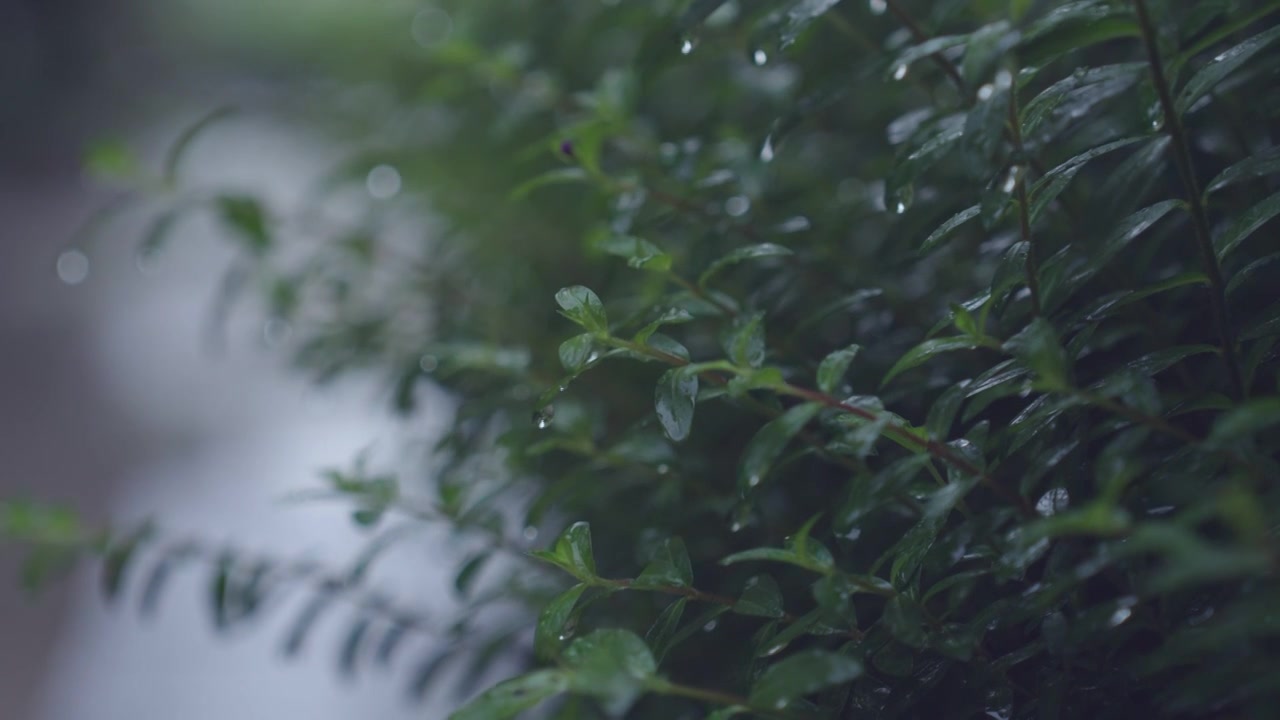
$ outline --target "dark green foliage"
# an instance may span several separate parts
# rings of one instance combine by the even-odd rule
[[[444,242],[421,249],[430,262],[401,263],[383,255],[377,224],[343,235],[304,269],[281,266],[268,213],[254,198],[222,197],[215,205],[262,275],[284,281],[311,319],[298,319],[299,364],[323,377],[370,366],[385,371],[401,411],[413,411],[414,385],[429,378],[457,393],[462,408],[445,439],[431,507],[408,506],[392,479],[330,474],[362,525],[379,526],[393,513],[448,523],[521,561],[477,580],[485,553],[466,559],[456,585],[473,612],[502,597],[523,602],[523,623],[508,627],[464,615],[417,672],[422,690],[443,664],[462,664],[470,677],[500,653],[525,661],[527,672],[476,696],[455,718],[506,718],[545,701],[565,717],[1269,717],[1280,697],[1276,622],[1280,463],[1280,264],[1276,259],[1279,4],[1262,0],[1011,2],[809,0],[501,3],[467,1],[446,5],[460,34],[406,62],[394,83],[399,101],[453,118],[387,156],[441,218]],[[255,611],[271,585],[243,558],[212,557],[214,616],[228,622]],[[391,655],[410,618],[368,603],[340,653],[344,667]],[[12,512],[5,529],[44,548],[77,544]],[[136,535],[103,544],[112,594]],[[324,585],[292,644],[349,583]],[[359,183],[375,161],[359,156],[331,184]],[[397,324],[404,306],[432,307],[430,327]],[[387,285],[381,302],[358,291],[376,271]],[[521,654],[511,635],[534,628],[532,653]],[[541,528],[558,539],[531,543]]]

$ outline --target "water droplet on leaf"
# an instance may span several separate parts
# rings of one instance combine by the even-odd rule
[[[695,48],[695,42],[691,39],[687,38],[682,40],[680,48],[681,54],[688,55],[692,53]]]
[[[1011,166],[1001,187],[1002,192],[1009,194],[1013,192],[1016,188],[1018,180],[1021,174],[1021,167],[1017,165]]]
[[[768,55],[763,49],[756,49],[752,55],[752,61],[757,66],[762,66],[766,64],[768,60]]]
[[[535,427],[539,429],[545,429],[551,426],[554,418],[555,411],[553,405],[548,405],[534,412],[532,417]]]
[[[874,15],[881,15],[885,13],[887,9],[887,4],[886,0],[869,0],[869,10]]]
[[[709,632],[713,631],[717,626],[717,621],[711,620],[704,625],[703,628],[704,631]]]
[[[988,83],[980,87],[977,93],[977,98],[980,100],[985,101],[991,98],[995,90],[994,84]]]
[[[750,205],[750,201],[745,195],[736,195],[728,199],[725,203],[725,212],[732,217],[740,217],[748,212]]]
[[[656,467],[656,472],[660,475],[665,475],[669,473],[670,469],[669,465],[664,463],[660,464]]]
[[[910,67],[904,63],[896,65],[892,73],[892,78],[897,81],[903,80],[907,75]]]
[[[372,168],[368,174],[366,180],[367,191],[373,198],[382,200],[389,199],[398,194],[401,188],[402,182],[400,173],[392,166],[383,164]]]
[[[772,135],[766,137],[759,154],[760,159],[765,162],[769,162],[773,160],[775,153],[772,136]]]

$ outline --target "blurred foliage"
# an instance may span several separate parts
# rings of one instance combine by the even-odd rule
[[[413,673],[420,693],[444,666],[477,678],[499,656],[524,663],[529,670],[474,697],[455,718],[510,718],[535,705],[556,717],[1267,717],[1280,697],[1276,572],[1280,433],[1280,265],[1276,242],[1280,38],[1275,1],[806,0],[460,1],[414,5],[387,62],[335,70],[339,91],[304,91],[293,100],[352,147],[347,163],[315,185],[305,253],[284,252],[289,224],[255,196],[223,195],[194,202],[180,190],[181,142],[159,184],[171,201],[142,246],[159,252],[177,214],[200,206],[218,214],[245,253],[231,286],[256,284],[298,340],[297,363],[322,379],[370,367],[384,374],[398,412],[417,413],[420,385],[438,383],[462,401],[437,454],[429,489],[362,469],[329,474],[327,490],[353,504],[353,520],[380,533],[355,571],[325,581],[289,641],[296,644],[332,595],[357,587],[364,568],[406,523],[446,521],[484,546],[460,565],[456,586],[467,607]],[[147,533],[84,541],[36,506],[11,508],[4,529],[46,548],[75,546],[103,554],[116,578]],[[388,659],[414,617],[377,598],[360,603],[341,657],[344,669]],[[214,616],[235,619],[256,610],[280,565],[212,554]],[[408,243],[390,231],[399,212],[425,209],[433,223],[425,238]],[[324,220],[327,203],[367,193],[355,223]],[[110,171],[135,167],[104,145],[93,164]]]

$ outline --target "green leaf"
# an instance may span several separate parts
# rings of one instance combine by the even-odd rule
[[[742,593],[732,609],[738,614],[770,618],[778,618],[784,615],[781,592],[776,582],[770,575],[762,575],[754,576],[747,580]]]
[[[942,393],[930,408],[926,421],[926,427],[930,436],[936,440],[944,440],[950,437],[951,428],[960,407],[966,398],[969,381],[956,384]]]
[[[536,176],[520,184],[511,191],[509,196],[511,200],[522,200],[534,191],[543,187],[560,184],[565,184],[590,181],[591,177],[590,173],[582,166],[573,166],[556,168]]]
[[[626,712],[644,690],[646,685],[655,675],[657,665],[653,655],[643,640],[632,632],[619,629],[600,629],[575,640],[564,653],[564,663],[571,670],[570,679],[572,689],[576,692],[596,696],[610,715],[619,716]]]
[[[1036,221],[1049,204],[1061,194],[1073,178],[1088,162],[1101,156],[1132,144],[1149,140],[1145,135],[1117,140],[1095,147],[1072,158],[1051,169],[1034,184],[1030,193],[1031,206],[1029,214],[1032,224]]]
[[[1221,445],[1249,436],[1276,425],[1280,424],[1280,398],[1270,397],[1251,400],[1231,410],[1222,416],[1215,422],[1209,438],[1209,442]]]
[[[1226,168],[1209,183],[1204,192],[1206,198],[1211,194],[1219,190],[1241,182],[1264,177],[1280,172],[1280,144],[1252,155]]]
[[[576,372],[582,369],[586,363],[593,349],[595,336],[590,333],[584,333],[564,341],[559,348],[559,358],[564,368],[571,372]]]
[[[937,338],[927,340],[916,346],[903,355],[886,374],[881,383],[881,387],[885,386],[895,377],[903,372],[918,366],[938,355],[947,352],[975,349],[981,345],[971,337],[963,336]]]
[[[250,253],[259,256],[264,255],[272,245],[267,223],[266,215],[261,205],[254,197],[236,195],[222,195],[217,198],[216,205],[222,221],[234,231]]]
[[[589,522],[577,522],[565,530],[556,541],[551,551],[534,551],[533,556],[560,567],[584,582],[590,582],[597,580]]]
[[[687,366],[668,370],[657,381],[655,393],[655,407],[658,418],[666,434],[671,440],[679,442],[688,437],[694,415],[699,382],[696,371]]]
[[[1041,66],[1061,54],[1083,49],[1105,41],[1121,37],[1138,37],[1140,31],[1127,5],[1099,0],[1085,0],[1081,2],[1070,2],[1057,7],[1028,28],[1020,44],[1020,58],[1027,66]]]
[[[759,485],[767,475],[771,467],[786,446],[823,407],[818,403],[805,403],[791,408],[762,427],[749,442],[742,456],[738,476],[739,492],[745,495]]]
[[[1024,329],[1005,343],[1003,349],[1016,357],[1036,374],[1040,380],[1055,389],[1063,389],[1069,387],[1070,364],[1051,324],[1043,318],[1036,318]]]
[[[881,620],[892,635],[904,644],[916,648],[923,648],[927,641],[926,621],[923,610],[919,604],[901,594],[897,594],[887,600]]]
[[[860,345],[854,344],[844,348],[831,352],[822,360],[817,371],[817,385],[822,392],[830,394],[838,388],[849,366],[861,349]]]
[[[584,584],[578,584],[554,599],[541,611],[535,630],[535,652],[540,659],[548,662],[558,656],[564,643],[565,627],[572,615],[579,598],[588,587]]]
[[[1025,105],[1021,112],[1022,132],[1029,136],[1036,132],[1045,121],[1054,116],[1073,118],[1084,117],[1097,104],[1126,90],[1135,84],[1147,67],[1146,62],[1131,62],[1083,69],[1051,85]]]
[[[723,343],[730,360],[736,365],[743,367],[759,368],[764,362],[766,350],[763,322],[764,313],[752,313],[754,314],[736,317],[727,330]]]
[[[627,258],[629,267],[658,272],[665,272],[669,270],[672,264],[672,258],[651,242],[637,237],[614,235],[609,235],[597,244],[598,248],[607,253],[615,256]]]
[[[685,11],[678,20],[677,24],[681,30],[687,32],[702,24],[707,18],[729,0],[692,0]]]
[[[643,343],[660,328],[664,325],[685,323],[695,320],[694,316],[688,311],[682,308],[673,308],[665,311],[657,318],[646,325],[634,336],[633,341],[639,343]]]
[[[1196,101],[1214,89],[1229,75],[1260,51],[1280,38],[1280,26],[1274,26],[1216,55],[1212,60],[1193,75],[1178,95],[1176,107],[1179,114],[1186,113]]]
[[[562,315],[596,335],[608,335],[608,322],[604,307],[598,296],[591,290],[583,286],[570,286],[557,291],[555,298],[557,303],[562,309]]]
[[[977,216],[981,210],[980,205],[974,205],[955,214],[932,232],[920,246],[918,253],[923,255],[939,247],[960,226]]]
[[[731,252],[715,261],[702,273],[698,280],[698,286],[704,286],[716,274],[725,268],[749,260],[763,258],[792,255],[793,253],[790,249],[783,246],[771,243],[761,243],[737,248]]]
[[[1219,259],[1223,259],[1233,251],[1246,239],[1256,231],[1280,213],[1280,192],[1277,192],[1237,216],[1223,231],[1215,240],[1215,246]]]
[[[646,634],[645,638],[658,664],[661,664],[666,654],[670,648],[685,607],[688,601],[688,597],[680,597],[664,609]]]
[[[784,49],[793,44],[806,27],[837,4],[841,0],[798,0],[787,12],[785,24],[780,35],[779,48]]]
[[[540,670],[502,682],[481,694],[450,715],[450,720],[507,720],[515,717],[521,712],[537,705],[543,701],[568,690],[570,686],[569,674],[558,670]]]
[[[940,125],[940,129],[919,147],[896,163],[885,187],[885,205],[899,213],[904,212],[909,204],[910,189],[924,172],[933,166],[954,149],[964,135],[964,123],[956,122]]]
[[[653,558],[636,579],[633,586],[639,588],[662,587],[690,587],[694,583],[690,559],[683,541],[675,536],[664,541],[659,547]]]
[[[763,708],[782,709],[795,699],[818,692],[826,688],[848,682],[860,676],[863,670],[862,664],[853,658],[823,650],[810,650],[795,654],[769,667],[756,681],[752,687],[749,697],[750,704]]]

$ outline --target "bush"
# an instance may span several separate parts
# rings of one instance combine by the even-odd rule
[[[386,100],[423,121],[363,117],[377,152],[357,152],[326,187],[351,187],[389,163],[440,219],[440,238],[407,250],[380,236],[378,218],[338,231],[303,264],[275,252],[282,240],[259,199],[226,195],[213,204],[249,254],[276,312],[302,338],[298,363],[323,378],[369,366],[386,373],[399,412],[414,412],[417,385],[438,382],[462,398],[425,506],[396,478],[335,471],[326,480],[371,528],[395,512],[449,523],[486,544],[461,566],[456,586],[469,607],[415,677],[421,691],[439,666],[466,663],[472,676],[497,656],[519,659],[529,670],[472,698],[454,718],[509,718],[548,699],[557,717],[1006,717],[1259,716],[1280,699],[1277,561],[1280,329],[1275,75],[1280,68],[1274,3],[1237,0],[1108,2],[834,0],[457,3],[424,9],[421,24],[448,14],[453,35],[404,54],[381,86]],[[85,548],[105,554],[108,580],[118,583],[145,534],[89,532],[38,507],[12,505],[6,525],[48,557]],[[252,614],[287,566],[214,555],[214,608],[227,623]],[[389,658],[414,616],[368,601],[354,621],[343,664]],[[319,598],[353,589],[361,572],[319,582]],[[513,598],[526,610],[510,625],[487,610]],[[404,307],[430,307],[429,318],[406,321]]]

